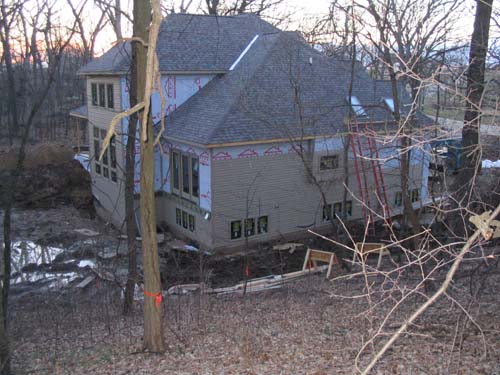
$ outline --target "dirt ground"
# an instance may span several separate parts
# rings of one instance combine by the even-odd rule
[[[139,305],[134,316],[126,317],[121,316],[121,302],[115,286],[103,283],[80,294],[63,292],[17,301],[12,306],[11,336],[14,350],[13,365],[18,374],[191,374],[356,374],[355,363],[361,347],[376,329],[393,304],[392,298],[399,298],[398,293],[375,293],[371,301],[356,296],[364,294],[364,282],[359,278],[328,281],[322,276],[312,276],[278,290],[244,296],[211,297],[200,295],[171,296],[165,300],[163,324],[167,351],[160,355],[141,353],[142,320]],[[500,297],[498,293],[499,274],[497,268],[486,281],[477,300],[470,302],[469,279],[461,279],[454,284],[448,299],[443,299],[424,314],[383,358],[372,373],[379,374],[500,374]],[[394,332],[423,298],[415,296],[409,298],[388,321],[383,335]],[[366,364],[374,349],[380,348],[384,335],[358,357],[361,366]],[[457,302],[467,307],[473,320],[467,320]],[[375,284],[381,280],[371,279]]]
[[[410,293],[420,276],[417,269],[400,275],[397,286],[380,275],[367,278],[355,277],[356,269],[350,273],[337,269],[338,278],[328,282],[323,275],[310,276],[276,290],[245,295],[215,296],[193,294],[165,297],[163,323],[167,351],[159,356],[141,353],[142,333],[141,301],[139,296],[134,315],[122,317],[120,276],[115,283],[97,279],[86,288],[76,288],[75,284],[94,272],[84,267],[76,278],[60,289],[13,289],[9,314],[13,353],[13,367],[17,374],[201,374],[356,374],[356,358],[362,368],[384,341],[424,299],[420,293]],[[422,316],[383,358],[372,373],[379,374],[500,374],[500,297],[498,290],[500,271],[497,262],[487,267],[473,261],[462,270],[446,297],[441,300]],[[70,249],[70,258],[92,259],[101,267],[123,276],[117,264],[124,264],[124,256],[98,259],[109,249],[121,253],[122,243],[113,229],[68,205],[48,210],[14,210],[14,238],[30,238],[36,243]],[[213,285],[231,285],[233,281],[242,279],[244,258],[228,257],[218,261],[206,259],[200,272],[198,255],[167,252],[164,258],[171,265],[164,269],[164,286],[213,278]],[[301,268],[304,252],[292,254],[262,249],[264,255],[251,257],[252,277],[269,272],[277,273]],[[379,337],[358,356],[363,345],[377,330],[386,315],[403,294],[408,297],[387,321]],[[86,227],[99,233],[78,257],[74,250],[90,240],[73,230]],[[370,299],[366,298],[366,281],[374,289]],[[392,265],[385,259],[381,269],[387,272]],[[435,277],[439,282],[445,276],[439,272]],[[367,260],[373,267],[377,258]],[[466,319],[463,307],[472,319]]]

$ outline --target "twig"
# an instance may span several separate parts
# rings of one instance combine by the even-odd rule
[[[481,230],[477,229],[464,245],[450,268],[444,281],[436,292],[412,314],[408,320],[398,329],[384,345],[380,351],[379,350],[366,368],[362,371],[362,375],[367,375],[370,371],[385,353],[409,326],[430,306],[443,294],[445,293],[451,282],[462,260],[473,244],[481,234]],[[499,204],[490,217],[486,220],[486,224],[489,224],[500,212],[500,206]]]

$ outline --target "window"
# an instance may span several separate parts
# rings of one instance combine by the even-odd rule
[[[236,239],[241,238],[242,233],[241,232],[242,228],[241,221],[239,220],[235,221],[232,221],[231,224],[231,239]]]
[[[342,217],[342,202],[336,202],[333,206],[333,218]]]
[[[97,84],[96,83],[92,83],[91,86],[92,104],[92,105],[97,106],[98,104],[97,86]]]
[[[114,108],[114,97],[113,84],[107,84],[106,89],[107,87],[107,107],[110,108]]]
[[[195,216],[179,208],[176,208],[175,212],[175,216],[176,224],[180,227],[185,228],[183,229],[188,229],[192,232],[196,231],[195,230]]]
[[[103,155],[101,160],[99,160],[100,153],[102,148],[102,143],[107,133],[106,130],[95,127],[93,129],[93,136],[94,154],[95,162],[94,160],[95,170],[96,174],[99,174],[106,178],[110,178],[113,182],[117,182],[117,168],[116,145],[116,141],[114,135],[110,140],[109,144]]]
[[[352,215],[352,201],[350,200],[345,202],[345,208],[344,206],[345,216],[347,217],[351,217]]]
[[[100,153],[100,143],[99,139],[94,139],[94,151],[95,165],[96,173],[101,174],[101,169],[98,160]]]
[[[327,170],[334,169],[338,168],[338,155],[330,155],[326,156],[322,156],[320,159],[320,170]]]
[[[323,206],[323,221],[326,222],[331,220],[332,206],[331,204],[326,204],[328,205]]]
[[[241,238],[243,234],[245,238],[252,236],[256,234],[256,226],[257,228],[257,234],[264,234],[268,233],[268,215],[264,216],[260,216],[257,218],[249,218],[241,220],[236,220],[231,222],[230,227],[230,237],[232,240]]]
[[[182,213],[181,209],[177,208],[176,209],[176,224],[180,226],[182,226]]]
[[[416,188],[411,191],[411,202],[416,202],[420,200],[420,189]]]
[[[367,114],[361,103],[357,97],[355,96],[351,96],[350,98],[351,108],[354,114],[358,116],[367,116]],[[346,100],[349,104],[349,97],[346,97]]]
[[[182,189],[183,193],[189,194],[190,192],[190,180],[189,182],[190,175],[189,156],[187,155],[182,155]]]
[[[173,192],[185,198],[198,203],[199,195],[199,159],[195,156],[188,154],[181,153],[180,151],[172,151],[171,155],[172,171],[172,182]]]
[[[174,151],[172,154],[172,168],[173,172],[172,176],[173,182],[173,189],[179,191],[180,187],[179,181],[180,165],[180,156],[178,152]]]
[[[257,223],[258,234],[268,233],[268,217],[266,216],[262,216],[258,218],[258,225]]]
[[[402,205],[402,192],[396,192],[395,194],[394,205],[397,207],[401,207]]]
[[[193,197],[199,197],[199,163],[198,158],[191,157],[191,184],[192,190],[191,188],[191,193]]]
[[[101,107],[105,107],[105,84],[100,84],[98,85],[99,89],[99,101],[98,105]]]
[[[251,236],[255,234],[255,220],[252,218],[248,218],[250,219],[245,219],[245,236],[247,237]]]
[[[196,231],[195,230],[195,217],[193,215],[189,214],[189,230],[192,232]]]
[[[114,109],[114,85],[111,83],[107,84],[103,83],[91,83],[91,89],[92,105],[106,108]]]

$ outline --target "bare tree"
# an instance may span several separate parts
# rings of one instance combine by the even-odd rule
[[[44,63],[48,66],[45,79],[38,85],[32,87],[30,104],[25,108],[28,110],[27,115],[19,125],[20,137],[16,165],[9,175],[8,180],[2,182],[1,206],[3,210],[3,260],[2,264],[3,278],[0,289],[1,307],[0,324],[4,327],[0,332],[0,348],[1,372],[6,374],[10,373],[10,357],[7,333],[7,318],[8,302],[10,287],[11,265],[11,216],[14,204],[14,195],[18,187],[17,185],[18,179],[23,170],[26,153],[26,147],[29,137],[31,128],[37,116],[46,100],[57,75],[63,52],[70,42],[75,30],[74,24],[70,29],[70,33],[63,37],[53,23],[51,9],[47,3],[42,3],[38,10],[44,17],[35,17],[40,20],[41,24],[34,25],[38,31],[43,33],[45,43],[44,48],[46,52]],[[30,59],[33,65],[42,65],[40,55],[32,48]],[[4,47],[10,51],[15,48],[11,40],[3,37]],[[13,91],[16,92],[17,86],[16,81],[13,76],[9,81],[13,83]],[[13,26],[14,22],[10,19],[3,19],[5,23]]]
[[[136,36],[148,43],[147,47],[143,44],[138,50],[133,63],[137,65],[136,71],[137,77],[137,101],[144,101],[145,105],[144,109],[139,113],[140,129],[141,134],[140,139],[141,150],[140,203],[142,244],[144,271],[144,292],[145,296],[144,307],[144,350],[156,353],[165,351],[163,338],[162,317],[162,293],[159,266],[159,261],[156,231],[155,199],[154,188],[154,148],[155,138],[153,134],[153,128],[150,107],[150,98],[153,87],[153,81],[157,71],[156,42],[161,21],[159,0],[153,0],[153,14],[151,19],[151,6],[148,0],[134,0],[134,28]]]
[[[78,34],[81,40],[84,51],[84,63],[86,63],[93,59],[95,50],[95,46],[97,38],[100,32],[106,25],[106,13],[102,12],[95,25],[90,27],[90,31],[87,31],[87,22],[85,22],[83,14],[85,7],[88,3],[86,0],[82,3],[79,9],[76,8],[71,0],[66,0],[69,6],[77,23],[78,29]]]
[[[466,109],[464,117],[464,125],[462,133],[463,145],[464,152],[463,157],[463,166],[461,183],[468,187],[472,178],[481,167],[480,159],[481,153],[479,145],[479,132],[482,112],[481,109],[483,99],[486,61],[488,47],[490,23],[492,11],[493,0],[476,0],[476,12],[473,31],[470,45],[469,66],[467,74],[467,94]]]

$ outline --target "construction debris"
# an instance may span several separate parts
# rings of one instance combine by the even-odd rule
[[[82,289],[89,285],[93,280],[94,282],[95,277],[92,275],[90,276],[88,276],[82,281],[78,284],[77,283],[76,288],[80,288]]]
[[[308,249],[302,270],[278,275],[273,275],[247,280],[230,287],[214,288],[207,288],[204,283],[175,285],[168,289],[167,293],[170,295],[182,295],[198,291],[203,294],[215,294],[219,295],[230,294],[240,294],[280,288],[287,283],[311,274],[318,273],[327,270],[327,277],[329,278],[333,265],[339,263],[337,258],[334,253],[318,250]],[[329,265],[317,266],[317,262],[325,262]]]
[[[83,235],[90,237],[93,237],[99,235],[99,233],[95,231],[89,229],[83,228],[79,229],[74,229],[74,232],[76,232]]]
[[[284,244],[280,244],[273,246],[273,250],[278,251],[287,251],[291,254],[295,252],[297,250],[305,250],[307,246],[301,243],[286,243]]]

